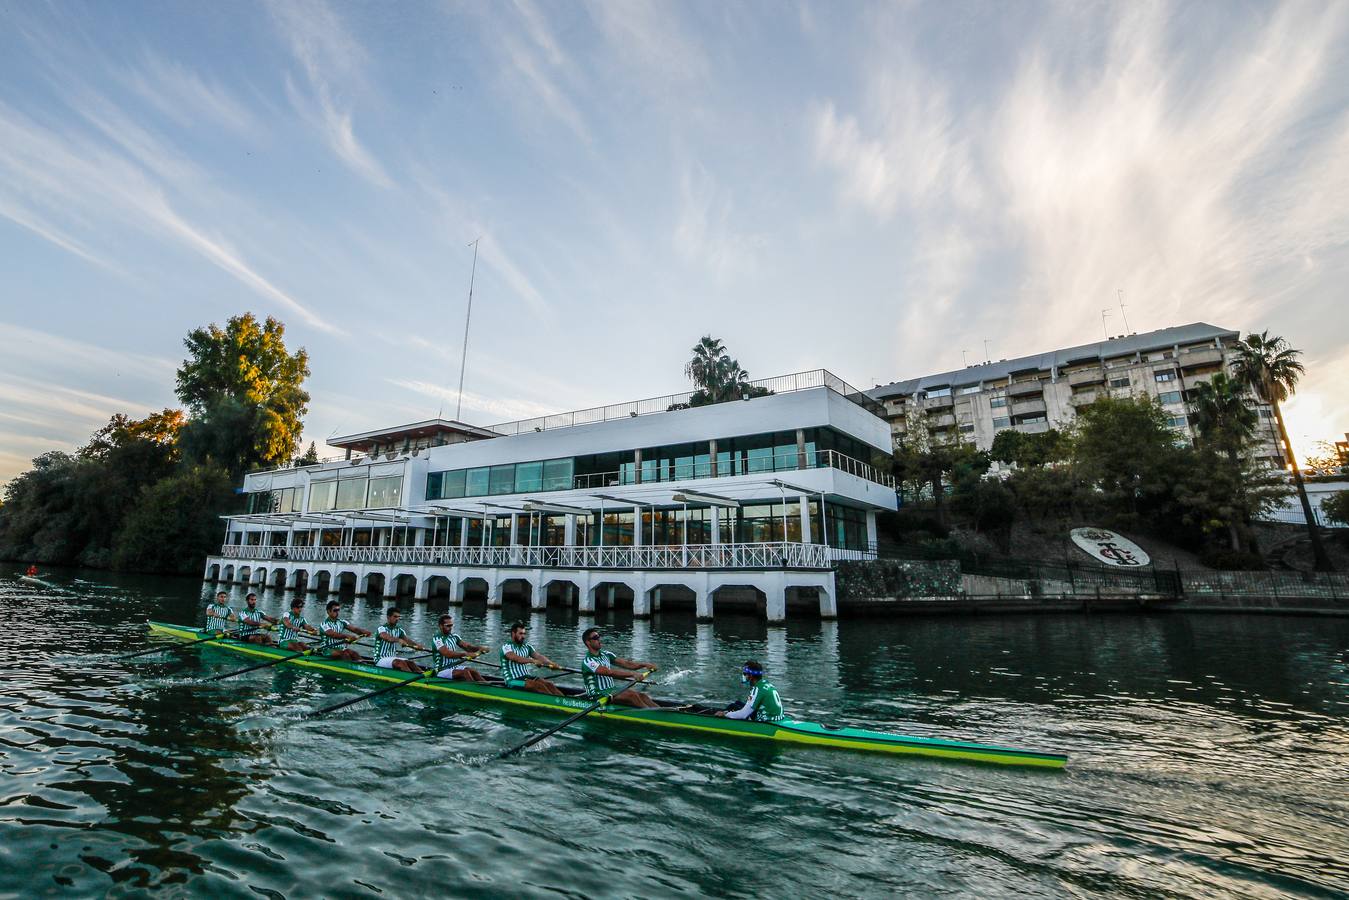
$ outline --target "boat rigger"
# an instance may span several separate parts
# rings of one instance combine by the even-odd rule
[[[260,667],[273,664],[294,666],[428,694],[478,702],[498,703],[572,717],[586,710],[590,717],[612,722],[706,734],[870,752],[913,755],[963,761],[1062,769],[1068,760],[1066,754],[1010,748],[978,743],[893,734],[782,718],[775,721],[730,718],[716,714],[725,710],[706,704],[657,699],[655,709],[598,703],[582,690],[564,688],[556,695],[509,687],[496,678],[480,681],[430,677],[431,673],[415,675],[362,662],[334,659],[243,641],[227,636],[203,639],[203,632],[192,626],[152,621],[148,623],[151,633],[260,658]]]

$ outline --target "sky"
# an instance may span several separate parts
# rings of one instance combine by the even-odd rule
[[[172,388],[188,330],[248,311],[284,321],[288,344],[311,355],[305,442],[374,429],[455,412],[473,241],[480,238],[461,418],[479,425],[688,390],[681,368],[700,335],[719,336],[754,378],[824,367],[859,387],[1016,356],[1138,331],[1195,321],[1282,335],[1302,351],[1308,374],[1285,411],[1300,449],[1349,428],[1349,3],[1017,3],[463,2],[91,3],[0,0],[0,483],[44,451],[78,447],[115,412],[139,416],[177,403]]]

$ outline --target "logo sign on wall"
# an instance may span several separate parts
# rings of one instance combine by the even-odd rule
[[[1071,530],[1070,536],[1076,546],[1099,561],[1109,565],[1124,567],[1142,567],[1150,564],[1150,557],[1141,547],[1120,535],[1105,529],[1090,527],[1080,527]]]

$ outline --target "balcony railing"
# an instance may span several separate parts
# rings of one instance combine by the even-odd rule
[[[248,561],[274,567],[300,562],[314,562],[435,565],[440,566],[601,569],[828,569],[839,550],[822,545],[791,542],[658,545],[640,546],[514,546],[496,547],[390,546],[308,546],[224,545],[219,556],[225,559]]]

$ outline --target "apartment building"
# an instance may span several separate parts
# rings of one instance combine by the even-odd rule
[[[878,386],[866,393],[883,404],[896,444],[920,421],[935,442],[964,441],[987,451],[999,431],[1011,429],[1034,434],[1072,424],[1078,410],[1103,396],[1149,396],[1157,399],[1168,413],[1168,423],[1181,437],[1194,437],[1186,403],[1192,388],[1220,371],[1233,360],[1240,332],[1203,323],[1193,323],[1010,359],[1005,359]],[[1260,456],[1282,467],[1283,457],[1269,405],[1253,401],[1262,420]]]

